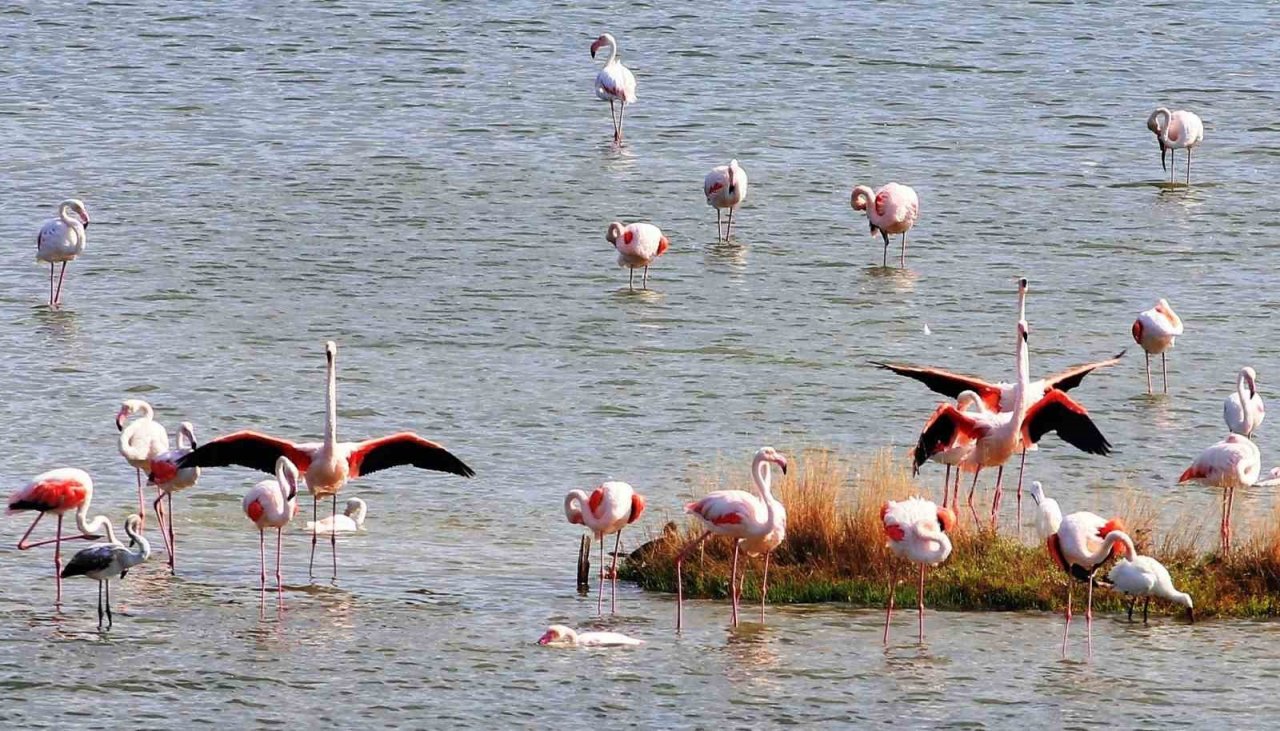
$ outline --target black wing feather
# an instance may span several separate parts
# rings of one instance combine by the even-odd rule
[[[1112,446],[1087,414],[1073,409],[1060,401],[1051,401],[1039,407],[1027,422],[1027,433],[1033,443],[1037,443],[1046,433],[1054,432],[1065,441],[1080,450],[1090,454],[1106,455],[1110,453]]]
[[[270,474],[274,473],[277,460],[280,456],[288,456],[297,463],[298,450],[289,442],[252,432],[237,432],[208,442],[180,458],[176,463],[179,469],[194,467],[212,467],[239,465]]]
[[[944,405],[936,412],[920,435],[913,454],[913,473],[918,474],[919,468],[942,446],[950,444],[954,441],[957,430],[957,423],[952,418],[938,418],[947,407]]]
[[[418,468],[449,473],[470,478],[476,473],[469,466],[442,446],[413,434],[402,434],[377,440],[375,445],[366,452],[360,462],[358,474],[363,475],[401,465],[411,465]]]
[[[102,544],[88,547],[77,552],[63,569],[60,577],[65,578],[87,574],[92,571],[102,570],[110,564],[117,546],[110,544]]]
[[[1056,388],[1063,391],[1068,391],[1080,385],[1084,378],[1095,370],[1117,364],[1123,358],[1127,351],[1127,349],[1121,351],[1110,359],[1093,363],[1074,366],[1046,380],[1046,388]]]

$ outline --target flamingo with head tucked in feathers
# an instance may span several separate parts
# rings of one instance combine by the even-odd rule
[[[704,194],[708,205],[717,210],[717,241],[721,240],[721,231],[720,227],[722,210],[727,209],[728,213],[722,239],[728,242],[730,234],[734,212],[747,196],[749,180],[746,172],[734,158],[728,164],[715,167],[704,177]]]
[[[63,541],[99,538],[98,531],[104,531],[109,542],[116,543],[116,537],[110,520],[102,515],[95,516],[91,522],[87,517],[93,493],[93,481],[85,471],[74,468],[59,468],[39,474],[31,482],[9,495],[6,514],[35,510],[37,515],[16,546],[18,550],[25,550],[50,543],[56,544],[54,554],[56,593],[55,605],[61,606],[61,588],[62,566],[60,549]],[[57,516],[57,526],[54,538],[32,543],[26,542],[36,526],[47,513]],[[75,521],[81,535],[62,537],[63,514],[75,510]]]
[[[594,86],[595,93],[598,98],[609,102],[614,130],[614,143],[621,144],[623,137],[623,118],[626,106],[636,100],[636,81],[632,72],[619,61],[618,43],[610,33],[603,33],[591,45],[590,51],[593,60],[601,47],[607,46],[611,49],[606,63],[597,73]]]
[[[194,486],[200,477],[200,467],[178,469],[176,462],[196,448],[197,444],[192,423],[185,421],[180,423],[177,439],[177,448],[163,453],[151,460],[149,466],[148,482],[155,485],[159,491],[153,506],[157,521],[168,556],[168,565],[171,573],[176,573],[176,538],[173,527],[172,506],[173,494]],[[166,501],[162,510],[162,500]]]
[[[939,507],[931,501],[915,497],[902,501],[888,501],[881,508],[881,519],[889,547],[898,557],[907,559],[919,565],[919,579],[917,597],[919,641],[924,642],[924,600],[923,596],[926,568],[943,562],[951,555],[952,545],[947,533],[955,524],[955,515],[951,510]],[[894,600],[896,580],[890,580],[889,599],[886,614],[883,642],[887,645]]]
[[[905,267],[906,234],[914,226],[919,214],[919,202],[917,194],[911,187],[892,182],[875,191],[865,185],[858,185],[852,190],[850,202],[853,209],[866,212],[872,237],[878,232],[882,237],[884,244],[882,265],[887,267],[887,252],[890,234],[902,234],[902,242],[900,264]]]
[[[704,532],[680,551],[676,559],[677,577],[677,631],[682,630],[682,604],[683,596],[682,565],[688,553],[712,535],[723,535],[735,540],[730,585],[733,627],[738,625],[737,580],[738,557],[742,542],[763,539],[778,528],[780,516],[776,508],[780,503],[773,499],[771,491],[771,465],[778,465],[785,475],[787,468],[787,459],[771,447],[761,447],[754,456],[752,464],[752,475],[759,497],[740,490],[722,490],[709,493],[699,500],[686,504],[685,511],[703,523]]]
[[[57,217],[44,221],[37,235],[37,262],[48,262],[50,266],[50,279],[49,308],[59,307],[62,286],[67,263],[76,259],[84,250],[87,240],[87,228],[90,222],[84,203],[77,199],[66,199],[59,204]],[[61,263],[61,271],[58,277],[56,291],[54,285],[53,270],[56,263]]]
[[[655,259],[665,253],[669,246],[669,241],[657,226],[647,223],[633,223],[625,226],[619,222],[610,222],[605,237],[617,250],[619,267],[629,269],[629,290],[634,291],[633,283],[634,269],[643,268],[642,289],[647,289],[647,270]]]
[[[1220,442],[1203,450],[1180,476],[1178,482],[1196,481],[1211,486],[1223,488],[1221,527],[1221,551],[1225,553],[1231,551],[1231,522],[1235,488],[1248,487],[1257,482],[1261,471],[1260,451],[1254,442],[1243,435],[1232,433]]]
[[[1183,110],[1171,111],[1164,107],[1159,107],[1148,117],[1147,128],[1156,135],[1161,150],[1162,169],[1165,169],[1165,154],[1168,150],[1170,160],[1168,168],[1171,184],[1175,175],[1174,151],[1179,148],[1187,151],[1186,182],[1189,186],[1190,177],[1191,152],[1194,147],[1201,143],[1204,135],[1203,124],[1197,114]]]
[[[1146,358],[1145,365],[1148,389],[1147,393],[1152,394],[1150,359],[1151,354],[1161,354],[1163,392],[1168,393],[1166,352],[1174,346],[1176,337],[1182,335],[1184,330],[1183,322],[1165,299],[1160,298],[1153,308],[1140,312],[1131,329],[1133,339],[1144,351]]]
[[[1245,367],[1238,373],[1236,392],[1224,399],[1223,416],[1229,431],[1251,438],[1253,433],[1262,423],[1265,417],[1265,405],[1257,389],[1257,373],[1252,367]]]
[[[569,523],[583,525],[592,532],[599,546],[600,556],[600,575],[597,608],[597,614],[602,613],[603,584],[606,573],[604,569],[604,537],[616,533],[613,561],[609,574],[611,579],[611,613],[616,612],[617,564],[622,529],[640,518],[645,508],[645,500],[627,482],[609,481],[601,484],[589,494],[580,489],[570,490],[564,499],[564,512]]]
[[[240,431],[209,441],[178,460],[178,468],[238,465],[269,473],[275,472],[278,458],[285,456],[304,473],[307,486],[313,497],[313,525],[318,521],[318,500],[323,497],[331,497],[333,515],[337,515],[336,496],[348,480],[393,467],[406,465],[468,477],[474,476],[474,471],[441,445],[411,432],[403,432],[359,442],[338,442],[336,431],[336,344],[329,340],[325,346],[327,381],[324,437],[322,442],[298,443],[252,431]],[[336,534],[330,534],[334,579],[337,575]],[[311,567],[318,534],[312,531]]]
[[[1072,579],[1087,582],[1088,590],[1086,617],[1089,651],[1091,651],[1092,600],[1095,573],[1111,557],[1121,555],[1127,544],[1132,545],[1123,522],[1117,518],[1107,519],[1087,511],[1074,512],[1064,517],[1056,500],[1047,497],[1040,481],[1032,483],[1030,494],[1039,507],[1038,525],[1042,536],[1046,540],[1047,550],[1057,566],[1068,574],[1064,632],[1062,652],[1065,657],[1072,610],[1071,597]]]

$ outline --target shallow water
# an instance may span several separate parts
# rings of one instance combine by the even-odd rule
[[[673,14],[642,5],[587,12],[572,4],[441,5],[419,12],[331,2],[279,16],[233,1],[207,11],[104,3],[1,10],[0,152],[7,192],[0,223],[11,254],[0,263],[0,352],[6,353],[3,483],[16,487],[54,465],[84,466],[98,481],[94,505],[120,523],[133,502],[133,473],[117,454],[111,419],[122,397],[148,398],[168,425],[190,418],[203,438],[245,426],[303,439],[320,437],[324,338],[340,341],[340,432],[354,438],[409,427],[444,442],[479,471],[474,481],[404,470],[376,474],[350,487],[371,504],[368,534],[341,539],[342,576],[337,585],[306,583],[306,536],[287,536],[287,611],[259,610],[254,537],[238,501],[258,476],[237,468],[215,471],[176,501],[180,578],[165,577],[159,557],[116,586],[117,625],[107,636],[94,631],[92,582],[68,581],[66,613],[52,617],[49,553],[6,550],[0,593],[0,720],[25,727],[194,722],[554,727],[585,721],[667,728],[912,720],[914,725],[1079,727],[1121,718],[1130,726],[1253,724],[1275,717],[1275,623],[1157,621],[1147,629],[1099,616],[1089,662],[1077,627],[1070,660],[1058,654],[1061,619],[1050,615],[930,613],[927,645],[915,645],[913,612],[902,612],[889,650],[879,645],[880,612],[833,606],[772,608],[769,624],[728,631],[723,604],[693,602],[684,637],[673,638],[673,601],[624,586],[620,617],[597,623],[571,581],[577,533],[559,513],[563,492],[614,476],[649,495],[649,528],[676,512],[694,471],[770,443],[786,450],[815,443],[856,451],[911,444],[936,396],[865,365],[870,358],[936,363],[998,379],[1012,373],[1014,277],[1029,276],[1034,373],[1131,349],[1123,365],[1090,377],[1078,392],[1118,450],[1110,459],[1088,458],[1052,441],[1029,460],[1029,471],[1069,508],[1112,506],[1123,482],[1156,496],[1170,516],[1217,510],[1214,492],[1172,485],[1192,456],[1222,436],[1221,405],[1241,364],[1255,365],[1267,394],[1276,262],[1277,44],[1268,6],[1162,5],[1135,10],[1069,5],[872,8],[815,2],[798,11],[700,4]],[[851,185],[892,180],[914,185],[923,203],[905,271],[880,270],[881,249],[847,205]],[[47,273],[30,263],[33,232],[63,195],[84,197],[93,219],[86,256],[71,266],[61,312],[43,308]],[[605,107],[591,96],[590,39],[609,28],[640,82],[623,149],[611,148]],[[1170,359],[1171,396],[1149,398],[1128,332],[1135,313],[1166,296],[1188,324]],[[1164,186],[1145,118],[1157,103],[1198,111],[1207,127],[1189,188]],[[603,233],[610,219],[658,222],[673,246],[651,271],[650,292],[631,294]],[[736,155],[752,186],[732,244],[718,244],[699,187],[705,170]],[[530,644],[550,621],[620,629],[649,641],[636,651],[548,651]],[[1271,497],[1259,490],[1236,513],[1261,517]],[[4,531],[11,545],[27,522],[11,516]],[[1274,429],[1258,435],[1267,460]]]

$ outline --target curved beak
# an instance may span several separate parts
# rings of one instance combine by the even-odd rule
[[[1162,170],[1167,170],[1165,158],[1166,158],[1166,154],[1167,148],[1163,141],[1160,141],[1161,158],[1162,166]]]
[[[591,56],[594,60],[598,51],[601,47],[605,45],[605,41],[601,38],[599,38],[592,43],[590,49]]]
[[[122,410],[117,413],[115,421],[118,431],[123,431],[124,421],[127,415],[127,411]]]
[[[784,475],[787,474],[788,467],[788,463],[785,457],[779,455],[775,462],[780,468]]]
[[[537,644],[544,646],[550,643],[554,639],[553,633],[548,632],[538,639]]]

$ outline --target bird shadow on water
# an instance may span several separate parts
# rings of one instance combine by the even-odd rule
[[[730,241],[720,240],[708,245],[705,249],[706,259],[708,265],[724,264],[732,271],[741,272],[746,270],[749,247],[742,243],[731,239]]]
[[[33,315],[36,326],[37,332],[54,340],[74,343],[79,339],[79,324],[78,317],[74,310],[62,308],[51,308],[47,305],[42,304],[33,308]]]
[[[901,267],[872,265],[864,269],[868,281],[883,288],[900,293],[908,293],[914,291],[914,286],[918,275],[909,269]]]
[[[605,169],[611,172],[623,172],[635,166],[637,159],[637,154],[625,143],[610,142],[601,147]]]
[[[638,287],[634,289],[629,289],[624,287],[613,291],[612,297],[621,302],[654,303],[662,301],[666,296],[661,293],[651,289],[642,289]]]

